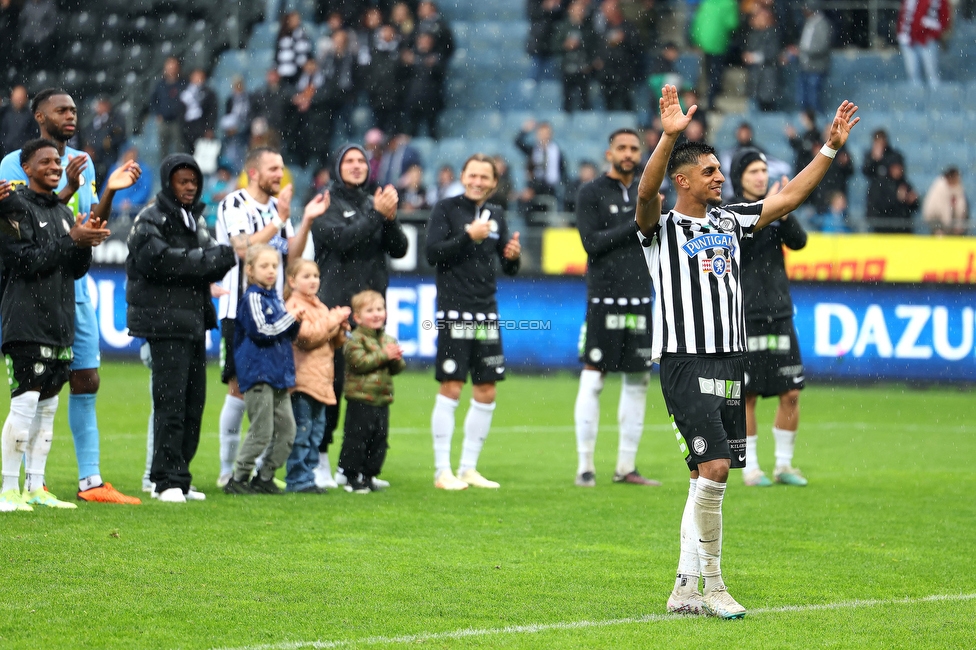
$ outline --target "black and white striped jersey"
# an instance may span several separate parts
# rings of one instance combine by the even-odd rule
[[[744,352],[746,340],[742,292],[740,285],[740,239],[750,236],[760,218],[763,203],[757,202],[710,208],[704,218],[695,218],[672,211],[662,216],[655,233],[648,239],[638,232],[655,291],[652,360],[659,361],[662,353],[697,354],[702,355]]]
[[[278,215],[277,200],[273,196],[268,204],[260,204],[243,188],[226,196],[219,205],[215,229],[217,243],[230,245],[231,238],[242,233],[253,234],[261,230]],[[244,276],[244,260],[239,259],[237,264],[224,277],[220,285],[230,293],[220,297],[218,305],[218,318],[223,319],[234,319],[237,313],[238,303],[247,288],[246,278],[242,283]],[[285,271],[284,267],[288,252],[288,239],[294,236],[294,230],[290,221],[285,224],[284,229],[273,237],[268,243],[277,249],[281,257],[276,287],[278,295],[282,296]]]

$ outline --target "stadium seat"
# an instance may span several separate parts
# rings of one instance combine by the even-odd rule
[[[131,37],[131,25],[125,14],[115,13],[104,15],[102,22],[102,35],[103,35],[119,42],[127,42]]]
[[[147,71],[151,66],[153,59],[153,54],[149,46],[140,43],[136,43],[125,49],[121,66],[122,70],[141,72]]]
[[[537,85],[533,101],[534,108],[538,110],[558,110],[562,105],[562,86],[561,82],[553,81],[542,81]]]
[[[40,70],[32,75],[29,79],[26,85],[29,95],[33,95],[41,90],[56,85],[56,79],[55,75],[45,70]]]
[[[68,43],[64,50],[63,57],[64,66],[72,67],[80,69],[89,70],[91,66],[91,43],[79,40]]]
[[[182,41],[187,36],[187,23],[185,18],[175,13],[170,13],[162,18],[158,24],[156,36],[157,40],[168,40],[176,42]]]
[[[100,30],[101,26],[100,22],[91,12],[83,11],[72,15],[67,22],[67,28],[64,33],[66,37],[73,40],[77,39],[86,40],[93,39]]]
[[[148,43],[156,39],[156,28],[159,22],[148,16],[138,16],[131,22],[130,32],[133,39],[144,43]]]
[[[212,58],[211,48],[205,40],[198,40],[191,43],[183,55],[183,70],[187,72],[198,69],[209,70],[211,66]]]
[[[96,45],[91,55],[91,64],[94,71],[104,71],[114,75],[117,72],[122,60],[122,53],[121,48],[116,41],[106,40]]]
[[[126,11],[128,16],[133,17],[148,15],[154,12],[154,0],[129,0],[126,4]]]
[[[87,91],[87,76],[83,71],[76,69],[66,69],[63,73],[60,82],[60,87],[73,96],[82,97]]]

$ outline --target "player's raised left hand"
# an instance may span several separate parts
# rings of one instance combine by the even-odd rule
[[[859,122],[860,117],[854,117],[854,114],[859,108],[851,102],[844,100],[838,108],[830,128],[827,142],[827,146],[836,150],[841,148],[846,142],[849,136],[851,128]]]
[[[516,231],[503,250],[503,258],[513,261],[520,257],[521,248],[519,240],[520,233]]]
[[[331,201],[329,191],[327,190],[314,196],[310,202],[304,207],[303,219],[313,220],[325,213],[329,206]]]
[[[106,188],[115,191],[130,187],[140,178],[142,171],[137,161],[131,160],[115,170],[108,178]]]

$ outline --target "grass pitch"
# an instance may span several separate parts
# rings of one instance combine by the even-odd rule
[[[971,648],[976,604],[974,541],[976,537],[976,478],[968,465],[976,455],[971,393],[953,389],[911,391],[895,385],[864,388],[813,386],[804,391],[796,461],[811,480],[808,488],[745,488],[734,471],[725,503],[724,573],[732,594],[750,610],[744,622],[663,617],[678,555],[678,526],[688,482],[655,380],[649,392],[648,422],[638,461],[642,474],[665,481],[660,489],[611,484],[617,446],[615,420],[619,381],[607,381],[597,453],[598,488],[587,490],[572,486],[576,464],[573,416],[576,376],[513,377],[499,386],[498,408],[479,470],[502,483],[501,491],[434,491],[429,420],[436,385],[429,374],[407,374],[398,380],[390,451],[384,475],[393,485],[386,493],[228,497],[214,487],[218,471],[216,426],[224,391],[213,368],[201,449],[192,467],[195,484],[208,493],[208,501],[177,506],[148,501],[138,507],[81,503],[78,510],[0,514],[0,648],[643,648],[693,645],[726,648]],[[138,494],[144,461],[148,371],[136,364],[109,363],[103,369],[99,401],[103,477],[128,494]],[[76,490],[76,466],[66,418],[64,391],[47,476],[52,492],[70,499]],[[772,470],[771,400],[760,411],[760,455],[765,469]],[[453,447],[459,451],[469,392],[464,393]]]

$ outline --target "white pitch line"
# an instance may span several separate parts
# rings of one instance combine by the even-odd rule
[[[326,641],[291,642],[243,647],[223,650],[321,650],[351,646],[365,646],[385,644],[409,644],[432,641],[515,634],[531,634],[549,631],[561,631],[680,620],[680,616],[661,614],[651,614],[646,616],[596,621],[585,621],[513,626],[499,628],[467,629],[445,632],[424,633],[389,637],[379,636],[358,639]],[[781,614],[915,604],[952,601],[966,601],[976,599],[976,593],[933,595],[919,598],[856,600],[834,603],[799,605],[752,609],[748,610],[747,617]]]

